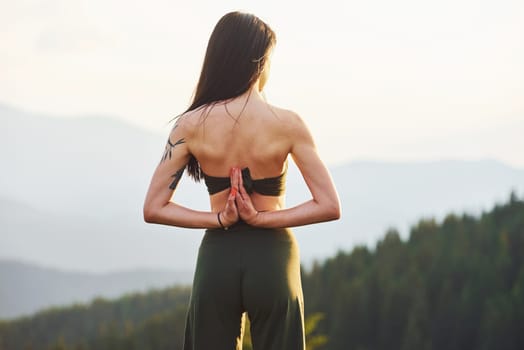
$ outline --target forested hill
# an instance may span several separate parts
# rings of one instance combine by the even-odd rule
[[[496,206],[489,212],[477,217],[450,214],[440,223],[430,220],[421,220],[411,231],[408,241],[402,241],[395,230],[389,230],[373,251],[358,247],[350,253],[341,253],[314,268],[303,280],[306,293],[306,308],[307,312],[322,311],[327,315],[325,320],[318,329],[329,337],[329,350],[364,349],[396,349],[497,350],[524,349],[524,202],[513,195],[506,204]]]
[[[425,218],[412,228],[408,240],[403,242],[395,230],[389,230],[373,251],[361,246],[350,252],[343,252],[323,262],[315,264],[312,270],[303,274],[306,313],[309,318],[321,312],[325,316],[315,327],[316,340],[309,343],[308,350],[386,349],[415,350],[444,349],[448,350],[487,349],[509,350],[524,349],[524,202],[513,195],[508,201],[477,217],[466,215],[450,214],[441,223]],[[189,289],[177,287],[145,294],[129,295],[115,301],[95,300],[90,304],[43,311],[31,317],[0,323],[0,350],[35,349],[158,350],[180,348]],[[323,344],[319,335],[324,335],[328,343]]]
[[[174,287],[163,290],[153,290],[146,294],[139,293],[129,294],[113,301],[100,298],[94,299],[89,305],[79,304],[62,308],[54,307],[40,312],[31,317],[24,317],[11,321],[0,321],[0,350],[34,350],[43,349],[63,350],[68,349],[81,350],[94,349],[92,350],[134,349],[138,350],[175,349],[179,347],[183,334],[184,320],[190,292],[189,287]]]

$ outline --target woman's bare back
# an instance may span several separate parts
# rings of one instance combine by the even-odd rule
[[[301,118],[294,112],[268,105],[254,86],[244,94],[228,102],[220,101],[212,105],[194,109],[181,116],[170,133],[162,159],[153,175],[144,204],[144,218],[146,222],[186,227],[205,228],[221,226],[216,214],[229,209],[240,201],[244,206],[237,209],[241,218],[250,218],[248,223],[260,227],[290,227],[337,219],[340,215],[339,200],[330,174],[318,155],[311,133]],[[239,176],[232,175],[231,170],[248,167],[253,180],[279,176],[286,169],[288,154],[292,157],[312,195],[311,199],[291,208],[285,208],[284,196],[269,196],[254,192],[248,195],[239,187],[241,196],[232,201],[228,191],[224,190],[210,196],[211,212],[198,211],[170,201],[185,168],[194,156],[205,175],[227,177],[241,181]]]
[[[192,132],[188,147],[199,163],[203,172],[208,175],[222,177],[229,177],[231,167],[249,168],[253,179],[269,178],[281,175],[286,169],[287,158],[292,145],[288,129],[292,123],[289,111],[269,105],[256,93],[247,93],[231,101],[218,103],[212,107],[197,110],[183,116],[191,125]],[[251,196],[255,208],[260,211],[275,210],[284,208],[284,196],[268,196],[253,192]],[[212,210],[224,207],[228,194],[226,190],[210,196]]]

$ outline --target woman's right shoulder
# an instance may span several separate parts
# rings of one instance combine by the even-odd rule
[[[176,117],[175,126],[184,129],[188,132],[194,132],[197,128],[202,123],[205,112],[206,111],[204,107],[200,107],[195,109],[183,112]]]

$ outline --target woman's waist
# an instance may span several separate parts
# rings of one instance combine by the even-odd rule
[[[245,240],[250,242],[263,241],[269,241],[274,240],[286,242],[295,242],[294,234],[290,228],[264,228],[252,226],[241,220],[238,221],[227,229],[215,228],[206,229],[202,242],[203,243],[216,241],[233,240]]]

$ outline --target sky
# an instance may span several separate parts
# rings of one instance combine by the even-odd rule
[[[198,77],[209,36],[218,19],[231,10],[241,10],[257,14],[277,32],[277,45],[272,58],[271,75],[265,90],[269,103],[297,111],[310,127],[322,156],[328,164],[334,165],[353,160],[369,159],[391,161],[494,158],[516,167],[524,167],[524,25],[524,2],[517,0],[451,0],[431,1],[415,0],[321,1],[183,1],[19,0],[0,3],[0,103],[47,115],[70,117],[93,115],[111,116],[150,130],[166,134],[169,120],[187,108]]]

